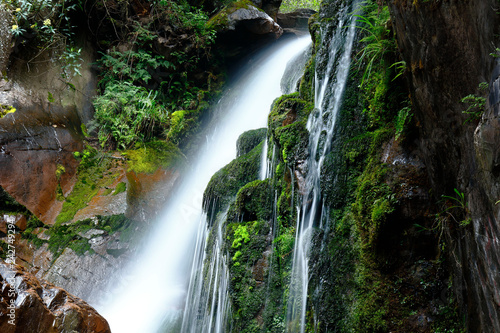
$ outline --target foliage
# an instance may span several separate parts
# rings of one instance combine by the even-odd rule
[[[166,168],[176,164],[183,157],[179,149],[175,145],[170,142],[160,141],[152,141],[144,144],[138,145],[133,149],[125,151],[124,154],[127,158],[129,166],[129,171],[133,171],[137,173],[152,173],[160,167]]]
[[[444,212],[447,212],[452,219],[456,221],[461,226],[465,226],[469,225],[472,221],[470,217],[466,217],[469,215],[469,208],[465,198],[465,193],[461,192],[455,188],[454,191],[456,195],[452,196],[442,195],[443,200],[445,200],[445,207]],[[456,215],[464,217],[462,219],[457,219]],[[456,211],[455,215],[451,211]]]
[[[128,43],[127,49],[110,48],[99,61],[103,70],[99,84],[103,92],[94,101],[96,112],[94,128],[99,128],[99,140],[103,146],[116,144],[119,149],[131,148],[135,142],[144,142],[161,137],[177,124],[176,119],[170,120],[179,109],[192,110],[199,108],[206,93],[194,83],[192,77],[202,56],[207,57],[216,32],[207,26],[208,16],[201,10],[190,6],[187,1],[178,1],[162,0],[153,2],[148,10],[151,20],[145,23],[130,19],[130,31],[126,36]],[[160,54],[156,42],[160,37],[158,24],[164,29],[176,31],[174,35],[189,39],[189,48],[178,44],[171,52]],[[182,44],[187,42],[182,39]],[[209,75],[209,81],[213,78]],[[192,118],[196,122],[198,118]]]
[[[81,0],[6,0],[4,1],[12,12],[13,23],[11,32],[16,39],[17,44],[24,46],[22,47],[30,46],[35,53],[27,63],[30,63],[47,50],[54,50],[62,54],[56,59],[61,63],[63,79],[70,80],[75,74],[79,74],[80,60],[80,50],[71,45],[75,28],[72,24],[71,17],[76,12],[82,9]],[[29,43],[25,42],[30,39]]]
[[[398,111],[397,118],[396,116],[394,127],[395,125],[395,139],[399,141],[399,139],[403,133],[407,125],[411,120],[413,115],[411,111],[411,106],[406,106],[404,107]]]
[[[480,119],[482,115],[485,110],[486,98],[478,95],[471,94],[461,99],[461,103],[466,103],[469,107],[465,110],[461,112],[468,115],[469,116],[464,123],[471,121]],[[487,92],[489,86],[487,82],[481,82],[478,87],[479,93],[482,95]]]
[[[10,113],[14,113],[16,110],[17,109],[10,105],[6,105],[0,104],[0,118],[2,118],[8,114]]]
[[[161,133],[161,124],[166,122],[168,113],[162,104],[156,99],[158,92],[153,92],[126,81],[120,82],[116,81],[107,85],[103,94],[95,98],[94,103],[96,110],[90,129],[98,128],[98,136],[102,146],[108,145],[115,141],[119,148],[125,149],[130,147],[137,142],[144,142],[154,137],[155,134]]]
[[[312,10],[318,11],[320,6],[321,1],[319,0],[283,0],[280,7],[279,12],[284,13],[292,12],[298,9],[303,8],[314,9]]]
[[[390,14],[387,6],[379,7],[377,3],[369,1],[365,1],[361,11],[366,15],[355,15],[358,19],[358,29],[364,32],[365,36],[360,41],[364,46],[358,54],[358,63],[360,67],[363,63],[364,70],[360,86],[363,86],[370,76],[375,66],[379,66],[384,59],[385,55],[395,51],[395,44],[387,23],[390,19]],[[399,66],[403,65],[400,61]]]

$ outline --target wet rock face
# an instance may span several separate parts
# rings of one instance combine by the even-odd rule
[[[0,281],[1,287],[0,318],[0,331],[5,333],[24,332],[65,332],[100,333],[111,332],[107,321],[85,302],[71,295],[64,290],[44,281],[39,280],[18,266],[12,266],[0,260]]]
[[[499,18],[493,9],[496,5],[495,1],[472,2],[461,2],[443,1],[436,3],[427,2],[395,1],[390,6],[399,48],[407,66],[414,112],[419,124],[420,142],[414,142],[420,146],[433,189],[436,194],[452,195],[455,188],[464,193],[472,223],[466,228],[451,224],[448,229],[448,243],[455,279],[453,284],[464,312],[468,319],[468,327],[471,332],[500,331],[500,279],[497,272],[500,266],[498,242],[500,231],[498,209],[495,203],[498,199],[497,137],[500,129],[495,108],[487,111],[477,129],[477,121],[465,122],[468,116],[461,113],[468,107],[459,100],[470,94],[478,94],[478,85],[482,82],[489,82],[495,59],[489,55],[498,44],[495,36],[498,32]]]
[[[62,206],[62,202],[56,201],[57,189],[59,185],[63,193],[67,194],[71,189],[75,181],[74,177],[78,164],[73,155],[74,151],[81,150],[83,146],[80,136],[80,121],[75,111],[65,110],[54,105],[23,105],[12,103],[17,110],[0,119],[0,181],[0,185],[13,197],[27,208],[45,223],[49,224],[53,223]],[[58,166],[65,169],[58,177],[56,173]]]

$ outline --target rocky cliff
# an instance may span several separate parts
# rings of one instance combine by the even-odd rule
[[[459,222],[471,218],[471,224],[464,228],[457,227],[457,221],[450,221],[445,227],[447,238],[447,250],[453,269],[454,285],[463,311],[467,318],[469,330],[475,332],[500,331],[499,311],[500,299],[498,268],[498,240],[499,230],[497,201],[499,195],[497,183],[498,169],[498,152],[493,143],[498,135],[495,106],[498,102],[496,81],[498,77],[494,69],[497,64],[496,46],[498,42],[499,17],[495,9],[498,3],[491,1],[463,2],[459,1],[422,2],[394,1],[390,6],[399,49],[407,67],[410,91],[418,124],[419,139],[416,143],[420,148],[435,195],[434,200],[439,199],[439,195],[453,195],[455,189],[462,193],[463,207],[456,218]],[[461,101],[469,94],[482,100],[480,107],[467,113],[469,104]],[[479,89],[482,82],[490,88]]]
[[[2,294],[0,325],[2,332],[71,332],[104,333],[111,332],[105,319],[85,302],[62,289],[44,281],[40,281],[21,267],[6,263],[2,260],[0,264],[0,279]]]

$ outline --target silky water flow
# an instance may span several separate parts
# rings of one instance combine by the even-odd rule
[[[209,267],[203,268],[207,233],[207,219],[202,207],[203,192],[213,174],[236,157],[236,140],[246,130],[266,127],[267,117],[273,100],[281,95],[280,82],[288,61],[305,50],[311,43],[310,36],[278,42],[244,69],[236,82],[226,87],[223,96],[217,105],[215,114],[222,115],[189,171],[169,201],[149,236],[143,240],[144,247],[122,272],[116,273],[119,278],[106,290],[102,301],[95,306],[108,321],[113,333],[138,332],[220,332],[227,331],[224,326],[228,311],[226,286],[228,278],[224,255],[220,250],[220,242],[215,242],[217,254],[214,262],[209,263]],[[200,272],[204,270],[210,270],[209,275],[212,285],[201,282]]]

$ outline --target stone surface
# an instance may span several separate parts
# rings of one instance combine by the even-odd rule
[[[5,333],[24,332],[66,332],[99,333],[111,332],[108,324],[105,319],[86,303],[70,294],[64,290],[42,280],[39,280],[19,266],[7,264],[0,260],[0,281],[1,285],[0,318],[0,331]]]
[[[263,12],[252,6],[248,6],[248,8],[241,8],[231,13],[227,16],[228,20],[227,26],[227,30],[236,30],[240,28],[244,29],[249,33],[258,35],[271,34],[278,38],[282,33],[282,29],[270,16]]]
[[[309,34],[308,23],[311,16],[317,12],[311,9],[297,9],[296,11],[287,13],[278,13],[276,19],[277,23],[283,28],[284,34],[288,33],[292,33],[296,35],[300,35]]]
[[[126,215],[133,220],[149,223],[155,219],[161,211],[172,192],[181,174],[178,170],[170,169],[166,170],[159,168],[153,174],[137,173],[133,171],[127,172],[126,176],[128,181],[127,200],[127,208]]]
[[[83,146],[80,135],[80,122],[76,110],[65,109],[48,103],[27,105],[19,103],[11,103],[18,110],[0,119],[0,180],[0,184],[8,193],[45,223],[52,224],[62,206],[62,202],[57,202],[56,191],[59,183],[63,192],[67,193],[73,186],[78,162],[73,155],[74,151],[81,150]],[[62,165],[65,171],[58,180],[56,175],[57,165]],[[3,95],[0,90],[0,100]]]
[[[69,292],[80,297],[90,303],[95,304],[102,300],[103,292],[108,289],[108,285],[117,272],[122,268],[129,258],[130,253],[127,246],[119,243],[117,237],[111,236],[106,237],[98,236],[90,240],[91,247],[96,253],[81,256],[77,255],[72,249],[66,248],[63,252],[43,275],[44,279],[54,284],[63,288]],[[108,254],[108,250],[113,247],[113,254],[121,250],[122,255],[116,256]]]
[[[238,60],[247,56],[247,55],[260,49],[265,45],[275,41],[283,34],[283,29],[265,12],[252,5],[245,5],[240,8],[237,2],[231,6],[225,8],[212,18],[209,22],[217,31],[216,45],[223,50],[225,57],[231,61]]]
[[[467,205],[465,212],[473,221],[469,227],[459,227],[457,223],[450,223],[447,229],[450,258],[454,275],[453,285],[463,312],[468,322],[468,330],[472,332],[500,331],[500,278],[498,274],[500,263],[498,256],[500,228],[498,220],[500,207],[494,204],[498,198],[497,159],[497,149],[493,143],[498,135],[498,121],[492,109],[484,115],[479,129],[473,134],[478,121],[466,121],[468,116],[462,113],[467,107],[460,99],[470,94],[478,94],[478,83],[489,82],[495,59],[489,55],[493,50],[500,26],[495,1],[467,2],[446,1],[432,2],[394,1],[390,6],[397,43],[407,67],[413,108],[419,128],[420,140],[415,142],[421,149],[423,158],[437,201],[440,195],[454,195],[454,188],[464,194]]]

